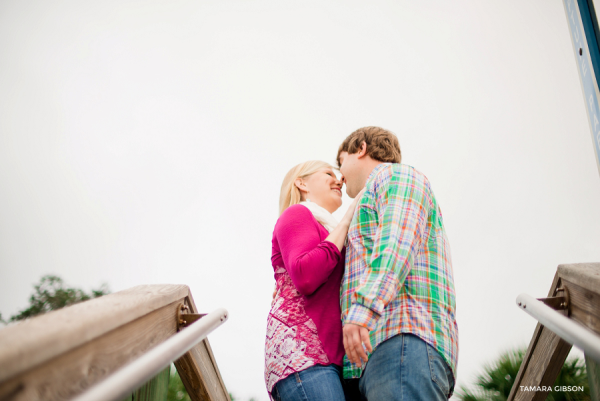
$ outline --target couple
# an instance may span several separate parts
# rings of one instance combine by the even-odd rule
[[[337,159],[342,181],[337,179],[331,165],[318,161],[309,161],[294,167],[284,178],[280,196],[280,215],[273,233],[271,258],[276,280],[276,291],[268,318],[265,352],[265,380],[271,399],[285,401],[308,400],[366,400],[371,401],[408,400],[445,401],[453,393],[458,352],[458,332],[455,316],[455,295],[449,245],[444,229],[441,211],[427,178],[412,167],[402,164],[399,144],[395,134],[378,127],[364,127],[350,134],[339,147]],[[342,205],[342,183],[353,202],[339,223],[331,214]]]

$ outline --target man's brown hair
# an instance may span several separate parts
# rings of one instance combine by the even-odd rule
[[[365,142],[367,146],[366,153],[373,159],[382,162],[397,163],[401,163],[401,152],[399,143],[397,137],[391,132],[382,128],[373,126],[360,128],[349,135],[339,147],[336,159],[338,167],[340,166],[340,155],[343,151],[349,154],[354,154],[360,151],[362,142]]]

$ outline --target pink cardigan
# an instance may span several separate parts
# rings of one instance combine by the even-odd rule
[[[269,393],[276,382],[294,373],[315,365],[328,365],[332,363],[341,366],[344,354],[342,335],[340,300],[340,287],[344,269],[344,250],[340,253],[335,244],[324,240],[330,234],[314,217],[310,211],[302,205],[292,205],[282,214],[275,225],[272,242],[272,262],[278,291],[269,313],[265,351],[265,379]]]

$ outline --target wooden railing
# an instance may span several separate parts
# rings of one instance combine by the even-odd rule
[[[184,285],[145,285],[108,295],[45,314],[0,330],[0,401],[47,401],[71,399],[176,334],[181,325],[180,315],[183,307],[191,314],[199,313],[188,287]],[[207,338],[173,362],[192,400],[228,401],[229,397]]]
[[[590,335],[600,335],[600,263],[591,263],[587,264],[575,264],[559,265],[547,298],[541,300],[546,304],[552,307],[573,322],[590,331]],[[566,341],[550,329],[538,323],[507,401],[537,401],[545,400],[549,393],[548,388],[554,388],[555,381],[573,345]],[[591,400],[600,400],[600,363],[594,359],[591,354],[585,356],[591,396]],[[565,335],[566,339],[575,342],[570,336]]]

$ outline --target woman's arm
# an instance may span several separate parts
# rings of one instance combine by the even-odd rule
[[[275,232],[286,268],[294,284],[300,293],[304,295],[310,295],[325,282],[339,261],[349,226],[353,216],[356,205],[363,192],[360,192],[348,209],[343,219],[325,240],[321,241],[318,227],[310,211],[302,205],[294,205],[287,209],[281,217],[276,226]]]
[[[335,244],[327,240],[321,241],[319,233],[319,228],[313,217],[312,213],[305,207],[301,205],[293,205],[284,212],[277,223],[275,229],[275,233],[285,266],[296,288],[304,295],[310,295],[326,281],[341,257],[340,251]]]

